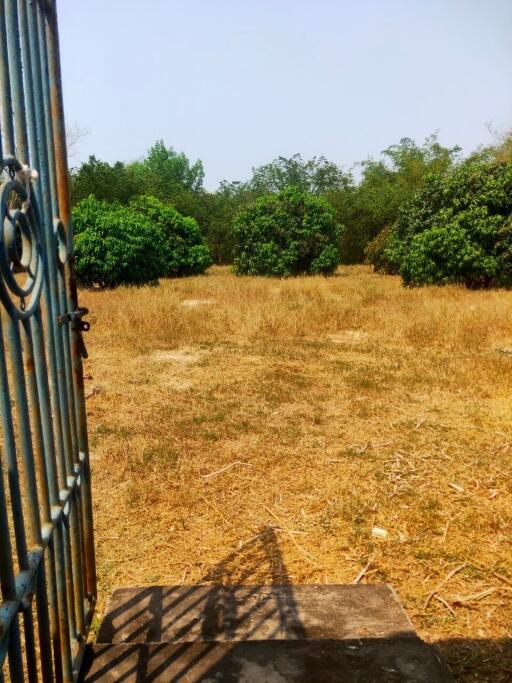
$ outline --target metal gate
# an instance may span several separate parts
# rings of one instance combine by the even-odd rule
[[[0,578],[2,597],[0,608],[0,681],[71,681],[76,678],[94,608],[96,592],[88,447],[81,358],[86,354],[81,332],[88,326],[81,318],[86,311],[78,307],[73,262],[73,242],[68,189],[68,177],[55,0],[0,0],[0,79],[1,103],[0,152],[1,175],[0,194],[0,418],[1,440],[0,463]]]

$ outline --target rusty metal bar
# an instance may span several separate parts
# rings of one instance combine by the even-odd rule
[[[45,98],[45,81],[47,74],[44,47],[41,40],[42,34],[41,10],[35,2],[28,5],[28,27],[33,69],[32,73],[35,96],[39,106],[36,112],[36,127],[38,132],[39,148],[40,191],[42,195],[42,219],[44,226],[44,239],[47,257],[47,277],[48,287],[46,303],[47,311],[45,330],[48,336],[48,344],[52,351],[49,355],[52,379],[52,400],[54,414],[58,416],[56,427],[57,446],[61,465],[60,471],[61,487],[65,487],[67,481],[72,474],[73,458],[70,450],[69,425],[62,344],[57,324],[58,310],[58,300],[54,235],[53,234],[53,210],[51,178],[51,159],[48,155],[49,146],[48,113]],[[65,645],[67,656],[63,663],[65,680],[70,676],[69,668],[72,657],[71,649],[84,635],[77,632],[75,593],[74,588],[76,573],[72,558],[70,533],[67,521],[63,519],[60,531],[62,538],[61,551],[63,563],[60,578],[65,584],[65,603],[62,596],[62,614],[60,622],[61,639]]]
[[[62,410],[65,443],[68,456],[68,466],[77,462],[79,457],[71,366],[68,325],[59,325],[59,319],[67,312],[67,306],[63,265],[57,255],[55,245],[51,257],[55,258],[56,288],[55,310],[57,310],[56,329],[57,352],[63,368],[63,386],[61,412]],[[48,176],[53,216],[58,216],[57,194],[52,119],[51,115],[50,88],[46,40],[45,18],[40,11],[38,19],[38,33],[40,46],[44,105],[48,161]],[[83,560],[82,537],[78,512],[80,505],[73,505],[69,519],[70,547],[71,553],[69,561],[75,575],[73,580],[74,594],[74,606],[78,639],[83,638],[86,628],[85,621],[86,617],[83,598]],[[61,222],[55,218],[53,224],[54,230],[53,234],[54,242],[59,238],[56,228]]]
[[[79,309],[74,263],[73,231],[71,215],[66,137],[59,52],[59,37],[56,4],[52,2],[52,7],[46,15],[46,29],[52,121],[56,178],[58,198],[59,216],[64,226],[67,243],[68,258],[64,266],[66,273],[69,311]],[[82,516],[85,540],[86,586],[91,609],[94,609],[97,591],[96,584],[92,500],[90,477],[88,434],[84,391],[82,353],[83,346],[80,321],[74,321],[70,326],[71,359],[72,365],[74,400],[77,423],[79,452],[85,454],[85,466],[82,505],[83,512]]]

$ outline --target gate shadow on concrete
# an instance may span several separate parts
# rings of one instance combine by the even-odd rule
[[[305,638],[306,633],[302,626],[294,594],[294,589],[278,543],[276,531],[271,527],[265,527],[262,531],[212,568],[194,585],[151,587],[126,591],[126,599],[109,609],[98,633],[98,642],[165,642],[191,639],[214,640],[250,639],[256,636],[270,638],[289,636],[292,629],[295,638]],[[252,618],[256,614],[272,623],[272,629],[261,633],[262,624]],[[278,585],[280,589],[261,595],[261,585]]]

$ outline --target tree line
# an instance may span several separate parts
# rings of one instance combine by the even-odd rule
[[[253,168],[249,180],[221,183],[215,192],[204,189],[204,170],[201,160],[193,161],[160,140],[155,143],[142,160],[110,164],[93,156],[71,172],[71,195],[79,216],[82,203],[92,195],[105,211],[113,207],[122,212],[122,208],[147,205],[150,197],[159,202],[159,212],[165,206],[194,220],[193,234],[200,231],[214,263],[234,263],[237,272],[255,272],[264,267],[254,265],[254,248],[250,267],[248,246],[257,231],[264,244],[265,258],[273,263],[274,274],[294,274],[296,269],[274,266],[279,259],[277,243],[261,228],[272,204],[280,213],[278,231],[283,230],[282,209],[300,203],[303,216],[301,226],[290,227],[291,240],[297,253],[297,236],[312,216],[329,215],[329,243],[336,241],[337,261],[347,264],[369,262],[378,270],[401,274],[406,284],[460,281],[472,286],[508,283],[508,275],[502,277],[508,252],[506,232],[510,223],[511,171],[511,136],[506,136],[495,144],[463,158],[459,146],[445,148],[434,134],[419,144],[407,137],[384,150],[378,159],[366,159],[347,171],[322,156],[306,160],[299,154],[278,158],[265,165]],[[501,251],[490,266],[488,250]],[[464,265],[457,265],[461,250],[465,252]],[[87,225],[79,218],[78,236]],[[290,244],[281,245],[289,256]],[[331,249],[329,264],[336,260]],[[209,258],[198,259],[204,266]]]

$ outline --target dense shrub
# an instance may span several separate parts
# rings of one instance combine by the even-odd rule
[[[142,284],[155,281],[160,277],[170,277],[202,273],[211,263],[208,247],[204,244],[202,236],[195,220],[181,215],[174,207],[165,205],[153,197],[140,197],[128,206],[98,200],[91,196],[77,204],[73,210],[73,222],[76,236],[75,244],[77,276],[80,282],[87,286],[112,287],[121,284]]]
[[[205,243],[197,222],[194,218],[184,216],[176,210],[173,206],[164,204],[155,197],[145,196],[135,200],[129,205],[133,210],[148,218],[164,235],[163,254],[165,265],[162,275],[169,277],[198,274],[202,273],[211,265],[212,261],[208,247]]]
[[[288,188],[277,194],[266,195],[257,199],[254,205],[239,212],[233,222],[234,248],[234,268],[236,273],[257,275],[280,276],[321,273],[329,274],[334,272],[340,261],[339,244],[341,232],[335,221],[333,208],[327,201],[294,188]]]
[[[165,266],[164,251],[165,238],[161,227],[152,223],[150,219],[142,214],[122,205],[98,200],[91,196],[77,203],[73,210],[73,221],[75,236],[76,269],[79,281],[86,286],[112,287],[121,284],[142,284],[155,281],[161,276]]]
[[[398,220],[394,224],[384,258],[388,270],[400,272],[406,285],[461,283],[469,287],[496,286],[512,286],[512,164],[482,159],[471,159],[459,165],[446,176],[430,176],[422,189],[417,192],[411,202],[401,209]]]

